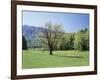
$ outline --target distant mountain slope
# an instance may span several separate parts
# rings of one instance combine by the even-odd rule
[[[25,38],[27,40],[28,46],[33,46],[39,43],[37,39],[38,35],[38,33],[42,31],[42,30],[46,30],[45,29],[41,27],[31,26],[27,25],[23,25],[22,28],[22,34]]]
[[[31,26],[25,25],[22,27],[22,31],[23,37],[24,35],[27,40],[34,38],[36,38],[38,33],[42,31],[43,30],[45,29],[41,27]]]

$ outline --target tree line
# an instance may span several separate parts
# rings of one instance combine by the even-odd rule
[[[89,50],[89,30],[87,29],[83,29],[75,33],[67,33],[62,30],[62,25],[60,24],[54,24],[53,26],[53,24],[49,22],[45,24],[45,30],[43,30],[43,31],[39,33],[39,37],[40,41],[44,44],[43,45],[44,48],[49,50],[51,56],[52,55],[53,55],[52,51],[57,50],[77,50],[81,51],[85,50]]]
[[[67,33],[63,31],[63,26],[60,24],[52,24],[51,22],[47,22],[44,27],[44,28],[40,33],[39,31],[38,36],[37,38],[33,40],[33,44],[34,42],[33,46],[35,46],[35,48],[43,48],[45,50],[49,50],[51,56],[52,55],[54,54],[52,52],[56,50],[78,50],[80,51],[89,50],[89,29],[85,28],[86,29],[81,29],[80,31],[72,33]],[[23,46],[23,49],[28,49],[27,42],[27,41],[23,35],[22,40],[23,38],[23,44],[22,42]]]

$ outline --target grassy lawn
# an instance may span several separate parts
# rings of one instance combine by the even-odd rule
[[[53,54],[55,55],[49,55],[49,52],[47,51],[39,51],[35,50],[37,51],[31,50],[23,50],[23,53],[22,58],[23,56],[22,60],[23,58],[22,63],[22,67],[23,69],[38,68],[42,68],[57,67],[66,67],[71,66],[69,67],[74,66],[88,66],[89,64],[89,51],[81,51],[83,52],[73,50],[71,51],[72,50],[68,51],[54,51]]]

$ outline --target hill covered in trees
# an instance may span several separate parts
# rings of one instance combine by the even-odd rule
[[[38,39],[38,33],[39,33],[43,30],[45,29],[41,27],[31,26],[27,25],[23,25],[22,28],[22,34],[26,40],[28,48],[30,48],[34,47],[32,48],[37,47],[35,48],[40,47],[41,47],[41,44],[39,40]]]

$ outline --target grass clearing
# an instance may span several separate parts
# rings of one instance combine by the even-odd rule
[[[24,69],[39,68],[44,68],[59,67],[65,67],[80,66],[88,66],[89,64],[89,51],[81,51],[83,52],[73,50],[59,51],[54,51],[53,54],[55,55],[50,55],[48,51],[39,51],[35,50],[37,51],[31,50],[23,50],[22,59],[22,68]]]

